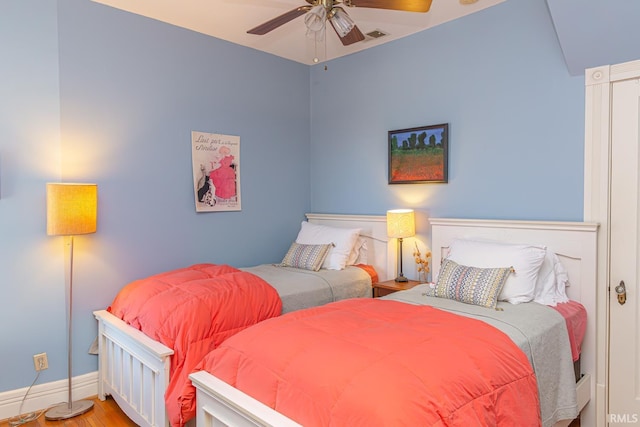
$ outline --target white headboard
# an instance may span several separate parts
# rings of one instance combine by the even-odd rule
[[[367,262],[375,268],[381,281],[390,279],[395,277],[394,253],[387,236],[386,219],[386,215],[356,215],[307,213],[306,216],[310,223],[335,227],[350,228],[361,228],[361,233],[359,234],[367,240]]]
[[[587,331],[582,345],[581,364],[583,373],[591,373],[595,379],[596,367],[596,348],[597,234],[598,224],[587,222],[516,221],[512,220],[486,220],[430,218],[433,268],[433,277],[436,278],[440,267],[440,261],[454,238],[479,238],[505,242],[543,245],[558,255],[569,276],[570,285],[567,289],[568,298],[581,303],[586,309],[588,314]],[[596,396],[594,380],[590,385],[591,397]],[[585,410],[593,411],[596,404],[591,404]]]

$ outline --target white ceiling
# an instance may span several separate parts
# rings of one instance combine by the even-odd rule
[[[312,65],[316,57],[321,62],[353,53],[413,34],[500,3],[506,0],[480,0],[468,5],[469,0],[433,0],[430,11],[426,13],[405,12],[377,9],[345,7],[348,13],[365,36],[366,40],[344,47],[332,28],[327,28],[327,36],[324,42],[316,43],[313,38],[307,37],[304,16],[299,17],[264,35],[248,35],[246,31],[273,18],[298,7],[309,4],[304,0],[101,0],[92,0],[99,3],[175,25],[305,64]],[[375,30],[382,31],[386,36],[375,39],[366,35]]]

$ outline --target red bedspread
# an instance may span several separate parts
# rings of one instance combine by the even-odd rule
[[[221,379],[307,427],[320,426],[488,426],[521,427],[541,425],[536,378],[525,354],[504,334],[486,323],[433,308],[377,299],[351,299],[284,315],[261,323],[231,338],[203,359],[196,369],[205,369]]]
[[[559,312],[565,319],[567,327],[572,354],[572,357],[574,362],[579,359],[581,352],[581,346],[585,335],[587,323],[587,313],[585,307],[581,304],[571,300],[565,303],[560,303],[555,306],[549,306]]]
[[[172,425],[181,426],[186,413],[189,418],[195,412],[194,401],[183,404],[181,396],[189,385],[188,375],[202,358],[229,337],[251,325],[281,313],[281,300],[275,289],[259,277],[226,265],[199,264],[193,266],[156,275],[130,283],[119,292],[108,311],[149,336],[174,350],[171,360],[170,382],[165,397],[169,418]]]

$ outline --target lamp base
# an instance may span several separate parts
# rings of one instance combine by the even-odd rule
[[[401,275],[395,278],[395,282],[408,282],[408,280],[405,276]]]
[[[80,400],[72,402],[71,406],[67,403],[63,403],[55,406],[49,409],[45,414],[45,419],[50,420],[62,420],[74,417],[82,414],[88,411],[93,408],[94,402],[87,400]]]

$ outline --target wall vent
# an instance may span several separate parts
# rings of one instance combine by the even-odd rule
[[[377,29],[365,34],[368,36],[375,39],[386,36],[389,34]]]

